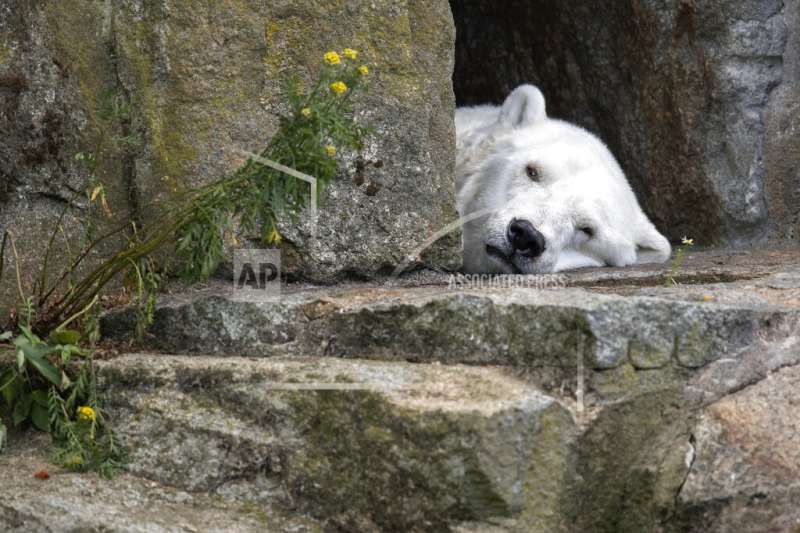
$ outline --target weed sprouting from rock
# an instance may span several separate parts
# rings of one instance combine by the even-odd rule
[[[224,254],[223,237],[234,225],[268,245],[280,244],[281,238],[277,223],[280,216],[295,222],[309,201],[309,185],[250,158],[234,172],[201,187],[188,190],[165,202],[151,205],[154,214],[145,224],[131,220],[100,236],[92,216],[113,216],[104,185],[96,173],[95,154],[80,152],[75,159],[84,162],[90,174],[87,188],[74,194],[85,194],[88,207],[84,240],[74,252],[68,244],[56,240],[72,202],[67,202],[50,236],[40,271],[26,288],[13,234],[6,230],[0,242],[0,280],[4,272],[6,249],[10,249],[15,269],[18,301],[7,320],[7,331],[0,330],[0,449],[4,446],[7,434],[5,422],[49,432],[53,441],[52,461],[75,471],[95,471],[107,477],[124,464],[124,456],[98,398],[93,361],[94,344],[98,338],[97,321],[103,294],[110,281],[121,278],[137,310],[139,336],[153,319],[155,296],[166,273],[178,271],[189,283],[205,279],[215,271]],[[366,86],[370,68],[356,62],[358,51],[347,48],[340,53],[332,51],[324,54],[322,70],[310,91],[304,91],[298,77],[288,77],[283,88],[289,112],[280,117],[278,131],[257,155],[316,178],[318,195],[337,173],[337,156],[343,151],[360,149],[367,130],[354,120],[353,95]],[[112,93],[103,112],[104,120],[130,124],[132,109],[128,101]],[[123,243],[115,252],[84,274],[88,257],[102,247],[120,237]],[[122,134],[111,141],[116,148],[127,150],[138,145],[138,138],[127,128],[119,128]],[[56,254],[66,259],[64,268],[52,275],[48,263]],[[163,255],[178,258],[175,263],[158,264]],[[3,345],[8,346],[8,357],[4,359]],[[172,248],[176,254],[158,254]]]

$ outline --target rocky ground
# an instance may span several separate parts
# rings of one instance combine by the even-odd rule
[[[0,457],[0,468],[3,473],[3,483],[0,489],[0,523],[3,531],[18,533],[53,531],[98,532],[102,531],[139,532],[232,532],[277,531],[312,532],[321,531],[319,524],[311,519],[296,515],[290,517],[281,509],[261,505],[257,507],[245,501],[231,501],[218,496],[193,493],[128,474],[118,476],[109,482],[91,474],[75,474],[55,467],[48,462],[44,450],[47,440],[43,435],[27,439],[17,439],[8,451]],[[33,473],[46,471],[50,478],[43,480],[36,478]]]
[[[589,2],[506,1],[503,5],[455,0],[311,2],[305,0],[212,2],[121,0],[82,3],[13,0],[0,4],[0,229],[13,231],[22,272],[40,267],[51,230],[58,225],[68,246],[56,249],[48,264],[55,276],[89,225],[99,232],[149,218],[148,204],[227,174],[242,164],[240,149],[257,150],[268,140],[283,109],[278,88],[284,73],[312,79],[325,50],[355,47],[370,66],[371,91],[357,105],[358,118],[374,130],[360,154],[345,154],[340,174],[326,191],[316,239],[308,227],[283,224],[283,272],[328,285],[287,284],[276,302],[252,303],[233,300],[228,281],[175,291],[162,297],[148,338],[131,345],[132,312],[117,309],[104,317],[104,332],[119,354],[97,364],[108,411],[131,454],[130,472],[111,481],[53,470],[44,482],[32,474],[46,465],[45,442],[15,434],[8,454],[0,456],[0,531],[793,531],[800,531],[797,403],[800,361],[800,254],[798,250],[694,251],[676,273],[663,266],[585,270],[557,278],[526,279],[532,288],[474,288],[430,271],[383,279],[420,241],[455,218],[453,162],[453,89],[461,104],[498,102],[518,83],[537,82],[548,97],[548,113],[577,123],[600,135],[618,158],[647,214],[674,240],[687,233],[706,245],[758,246],[800,234],[798,211],[800,0],[746,0],[726,3],[652,0]],[[434,270],[456,264],[459,239],[443,240],[420,261]],[[94,216],[83,192],[92,186],[90,175],[101,176],[113,215]],[[18,291],[13,275],[0,282],[0,311],[7,311]],[[109,240],[86,265],[127,244]]]
[[[800,456],[798,452],[800,388],[800,250],[775,249],[752,252],[710,251],[690,253],[668,287],[668,266],[586,270],[549,280],[550,288],[455,288],[442,274],[419,274],[389,282],[328,287],[286,286],[280,301],[259,303],[234,301],[225,281],[163,297],[153,327],[143,345],[127,346],[132,316],[124,309],[107,314],[103,331],[126,351],[97,364],[106,406],[131,454],[130,472],[111,481],[58,471],[46,464],[42,442],[20,439],[0,461],[4,482],[0,490],[0,525],[12,531],[569,531],[800,531]],[[32,477],[42,467],[52,474],[45,482]]]

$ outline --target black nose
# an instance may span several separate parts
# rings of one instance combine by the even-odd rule
[[[524,256],[533,258],[541,255],[545,249],[545,238],[529,221],[521,219],[515,219],[509,225],[507,231],[508,239],[515,251]]]

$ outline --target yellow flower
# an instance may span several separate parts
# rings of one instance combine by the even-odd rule
[[[693,239],[687,238],[685,235],[682,239],[682,244],[688,246],[692,246],[693,244]]]
[[[350,48],[346,48],[343,50],[343,54],[346,58],[351,59],[356,59],[359,53],[355,50]]]
[[[65,466],[74,468],[79,466],[82,464],[82,460],[80,456],[76,454],[71,457],[65,461]]]
[[[711,295],[708,294],[704,295],[703,295],[702,299],[707,302],[710,301],[711,301],[715,298]]]
[[[344,82],[341,81],[337,81],[330,84],[330,88],[333,92],[337,94],[341,94],[347,91],[348,87],[347,86]]]
[[[304,117],[308,118],[310,117],[312,113],[311,109],[306,107],[306,108],[301,109],[301,113]]]
[[[77,411],[79,419],[91,421],[95,421],[96,417],[96,413],[94,409],[88,406],[79,407]]]
[[[267,234],[267,244],[271,244],[278,245],[282,242],[282,237],[275,227]]]
[[[340,57],[338,53],[334,51],[330,51],[324,54],[324,60],[327,64],[332,65],[337,65],[341,63]]]
[[[92,191],[90,197],[90,201],[93,202],[95,201],[99,193],[100,193],[104,190],[102,185],[97,185]]]
[[[327,145],[324,147],[328,156],[333,157],[336,155],[336,148],[332,145]]]
[[[358,67],[358,70],[361,75],[365,76],[369,74],[369,69],[366,65],[362,65]]]

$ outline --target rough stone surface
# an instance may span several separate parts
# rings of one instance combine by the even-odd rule
[[[260,150],[275,131],[280,104],[280,82],[285,73],[295,73],[308,80],[320,66],[322,54],[329,49],[357,48],[371,68],[371,90],[356,104],[359,120],[374,129],[356,166],[356,154],[342,154],[346,164],[324,197],[316,236],[307,225],[285,225],[286,270],[321,282],[348,276],[369,276],[394,267],[428,235],[455,219],[453,177],[454,148],[452,74],[454,29],[446,1],[268,2],[253,0],[220,3],[119,1],[89,2],[79,10],[67,2],[13,0],[0,6],[0,129],[5,133],[0,152],[0,230],[14,230],[26,274],[39,266],[49,235],[63,206],[69,204],[52,267],[61,267],[67,258],[65,239],[74,252],[90,217],[102,227],[132,218],[145,221],[155,213],[151,203],[228,173],[244,162],[237,150]],[[114,218],[89,213],[83,192],[89,181],[90,170],[74,157],[79,151],[96,156],[95,174],[104,181]],[[426,259],[437,264],[457,264],[458,244],[453,238],[430,252]],[[15,281],[6,276],[0,289],[4,305]],[[114,105],[131,108],[123,119],[110,113]]]
[[[691,406],[682,402],[680,379],[672,383],[654,386],[622,402],[611,403],[592,413],[590,421],[584,422],[586,428],[580,437],[576,451],[574,484],[569,491],[574,520],[564,531],[656,531],[673,529],[669,519],[675,507],[674,497],[684,480],[688,469],[684,459],[689,447],[689,429],[692,416]]]
[[[800,345],[797,310],[800,305],[800,281],[795,250],[691,252],[675,277],[681,284],[665,287],[663,266],[571,272],[560,283],[579,287],[552,289],[447,289],[447,278],[411,277],[426,287],[411,287],[406,279],[382,286],[355,284],[335,289],[306,286],[288,286],[283,302],[257,305],[232,302],[216,286],[169,297],[158,316],[175,315],[164,332],[180,333],[169,345],[184,348],[185,355],[129,355],[100,362],[99,370],[108,410],[131,449],[133,473],[167,484],[278,512],[287,507],[314,516],[324,527],[356,531],[566,532],[579,531],[793,531],[797,526],[797,416]],[[106,317],[106,325],[130,326],[123,313]],[[262,356],[292,353],[298,357],[236,357],[253,349]],[[598,355],[621,354],[615,365],[603,365]],[[217,346],[219,358],[203,354],[202,345]],[[168,337],[160,333],[144,342],[152,347]]]
[[[675,240],[688,233],[701,243],[747,244],[768,239],[798,238],[798,211],[800,129],[797,123],[800,88],[799,34],[800,4],[797,0],[756,0],[712,2],[665,0],[581,2],[507,1],[502,10],[488,3],[451,0],[458,36],[454,84],[459,105],[501,101],[519,83],[532,82],[542,86],[551,115],[579,123],[600,135],[619,159],[644,208],[659,229]]]
[[[454,148],[452,74],[454,33],[451,15],[446,1],[268,2],[253,0],[198,5],[189,0],[162,4],[139,1],[114,3],[120,80],[136,111],[135,126],[147,141],[134,160],[138,191],[149,198],[163,193],[165,176],[179,186],[206,181],[233,170],[244,161],[236,150],[259,151],[276,127],[276,112],[281,110],[280,88],[283,76],[292,72],[308,80],[320,67],[322,54],[329,49],[356,48],[370,68],[370,93],[356,104],[359,119],[374,130],[362,154],[365,163],[357,170],[354,157],[348,157],[348,166],[323,196],[316,236],[310,234],[311,225],[283,224],[289,270],[321,282],[348,275],[370,276],[393,267],[432,232],[455,219],[453,178]],[[451,244],[450,258],[459,250]],[[442,250],[439,259],[449,256]]]
[[[430,362],[512,365],[527,371],[545,388],[574,390],[579,357],[586,368],[598,371],[587,375],[591,384],[587,401],[630,394],[631,390],[688,375],[716,360],[736,358],[760,339],[796,327],[800,318],[800,276],[790,262],[797,254],[777,253],[783,262],[758,259],[772,256],[770,252],[749,257],[748,261],[761,262],[762,270],[749,272],[763,277],[726,283],[671,286],[639,286],[645,274],[654,278],[649,268],[623,270],[635,283],[626,287],[613,272],[580,272],[548,280],[557,287],[549,289],[450,288],[441,277],[438,286],[410,287],[372,284],[333,288],[287,286],[280,301],[258,303],[233,301],[228,284],[212,284],[204,289],[164,297],[156,310],[155,319],[145,346],[175,353],[209,353],[234,356],[316,355]],[[103,330],[110,338],[125,339],[131,331],[132,313],[123,310],[104,317]],[[712,260],[700,253],[686,261],[713,263],[723,257],[712,253]],[[717,271],[714,276],[736,278],[736,264]],[[589,288],[563,287],[573,283]],[[689,262],[685,272],[694,272]]]
[[[227,472],[252,494],[274,494],[276,484],[257,476],[238,477],[242,471],[267,472],[277,464],[284,479],[323,479],[294,494],[319,516],[379,530],[396,517],[391,510],[366,522],[324,502],[363,501],[365,492],[390,496],[387,501],[413,502],[404,484],[388,489],[382,475],[338,478],[339,492],[326,493],[328,467],[349,472],[351,455],[335,444],[294,461],[274,451],[281,441],[305,448],[311,436],[320,440],[332,427],[359,428],[360,437],[340,428],[334,434],[348,442],[347,451],[360,450],[380,434],[393,443],[386,462],[375,461],[381,472],[420,466],[404,459],[418,443],[437,442],[436,450],[451,450],[449,437],[427,440],[437,426],[422,422],[430,417],[454,417],[453,404],[472,413],[457,420],[462,429],[486,413],[463,402],[492,402],[486,392],[515,396],[516,387],[528,387],[558,402],[557,418],[538,417],[534,431],[520,412],[501,440],[518,443],[528,465],[522,484],[474,510],[494,510],[470,516],[455,512],[446,527],[452,531],[559,532],[586,531],[761,531],[765,523],[777,532],[796,529],[796,406],[798,399],[800,278],[796,250],[691,252],[676,273],[659,266],[588,270],[529,282],[558,284],[551,289],[448,288],[448,278],[426,274],[380,284],[354,284],[337,288],[287,286],[280,302],[254,304],[231,301],[221,284],[170,296],[160,304],[153,336],[144,340],[145,347],[182,350],[186,356],[134,356],[105,362],[102,373],[120,414],[131,437],[170,443],[136,455],[140,464],[179,485],[187,479],[203,490],[214,488]],[[285,401],[283,411],[250,406],[275,403],[259,384],[277,377],[244,378],[272,365],[295,365],[284,381],[304,383],[338,374],[342,383],[351,383],[349,376],[367,376],[387,389],[424,377],[423,414],[399,436],[365,429],[363,424],[394,428],[407,417],[408,396],[381,393],[387,407],[378,411],[352,391],[316,392],[300,398],[331,425],[319,423],[299,440],[294,432],[273,433],[303,417],[277,416],[297,407]],[[105,330],[121,338],[131,322],[123,311],[105,317]],[[503,460],[479,465],[492,470],[511,463],[502,448],[487,453]],[[469,401],[445,394],[432,381],[449,383],[445,390],[469,391]],[[432,490],[453,478],[436,473],[439,484],[417,484],[415,494]],[[226,405],[245,406],[248,412],[269,414],[245,419]],[[505,385],[482,386],[484,377],[502,375]],[[430,516],[410,502],[403,516]],[[503,369],[466,367],[458,363],[502,365]],[[203,347],[213,347],[218,358],[201,357]],[[261,470],[253,466],[253,457],[269,457]],[[152,438],[172,424],[182,429]],[[515,513],[496,512],[500,501]],[[194,458],[184,463],[172,448]],[[453,426],[445,434],[465,435]],[[444,500],[426,497],[433,507]],[[260,356],[242,361],[242,353]],[[219,450],[232,450],[220,461]],[[289,353],[297,358],[268,357]],[[679,283],[664,286],[670,276]]]
[[[19,435],[9,451],[0,457],[0,473],[4,482],[0,485],[0,530],[9,533],[65,533],[78,531],[88,533],[148,533],[207,532],[254,533],[268,531],[280,532],[315,533],[323,531],[320,523],[297,513],[289,513],[279,505],[234,500],[205,494],[192,493],[125,473],[109,481],[92,474],[77,474],[55,467],[47,461],[45,450],[46,440],[41,436]],[[36,479],[33,474],[40,470],[46,470],[50,476],[47,480]]]
[[[313,358],[260,360],[131,355],[99,363],[100,384],[122,441],[130,448],[132,473],[186,489],[268,501],[280,496],[319,518],[341,526],[354,521],[382,531],[446,530],[452,523],[547,513],[557,516],[559,501],[553,498],[565,485],[567,457],[575,426],[569,409],[499,369]],[[531,490],[550,495],[551,499],[531,497]]]
[[[56,238],[49,271],[51,277],[63,266],[69,253],[74,253],[85,233],[87,220],[93,219],[98,232],[118,224],[132,214],[128,196],[128,177],[122,164],[121,150],[110,140],[121,133],[119,122],[107,120],[107,109],[115,95],[110,92],[115,79],[113,62],[108,52],[112,44],[107,15],[100,2],[88,2],[79,10],[62,2],[31,2],[12,0],[0,5],[0,151],[0,232],[10,230],[17,244],[23,281],[30,287],[34,275],[42,265],[46,247],[61,212],[68,207]],[[90,180],[87,166],[74,158],[78,152],[92,152],[96,159],[96,174],[102,177],[114,216],[109,219],[90,212],[83,192]],[[0,310],[6,310],[16,302],[17,293],[9,248],[6,252],[6,274],[0,282]],[[95,257],[108,250],[101,245]]]
[[[800,499],[800,455],[797,443],[800,432],[800,419],[797,414],[800,400],[800,367],[794,366],[770,373],[762,379],[707,406],[700,414],[692,433],[693,444],[691,469],[677,497],[689,531],[797,531],[800,526],[800,511],[796,504]]]
[[[338,286],[286,285],[280,302],[236,303],[221,283],[163,298],[144,347],[183,355],[131,354],[97,364],[107,409],[132,456],[131,471],[109,482],[47,466],[43,440],[13,433],[9,453],[0,456],[0,531],[388,531],[533,532],[609,531],[800,531],[796,408],[800,402],[800,252],[795,250],[691,251],[676,272],[663,265],[587,270],[531,282],[551,287],[519,289],[452,287],[445,276],[420,271],[400,279]],[[373,90],[359,105],[359,118],[375,128],[360,165],[347,153],[346,167],[328,191],[316,238],[306,226],[286,227],[285,270],[318,281],[386,274],[418,243],[452,219],[452,21],[445,1],[156,2],[129,0],[83,3],[11,0],[0,8],[0,230],[14,229],[25,273],[41,262],[43,246],[60,209],[70,204],[59,240],[79,238],[89,208],[79,194],[89,177],[76,152],[94,152],[115,216],[95,220],[100,226],[150,214],[146,202],[220,175],[242,162],[234,148],[257,149],[276,126],[276,80],[287,70],[309,79],[324,49],[355,46],[372,68]],[[552,112],[598,131],[619,157],[648,213],[672,237],[738,244],[798,236],[800,1],[694,1],[510,2],[498,7],[452,0],[460,32],[456,89],[464,102],[497,101],[519,82],[535,81],[545,89]],[[104,317],[104,330],[113,342],[129,338],[131,313],[117,310]],[[456,247],[445,245],[428,258],[431,263],[450,263]],[[129,118],[111,120],[107,111],[114,103],[132,106]],[[0,308],[9,304],[10,277],[0,289]],[[40,467],[51,471],[47,482],[31,476]]]

